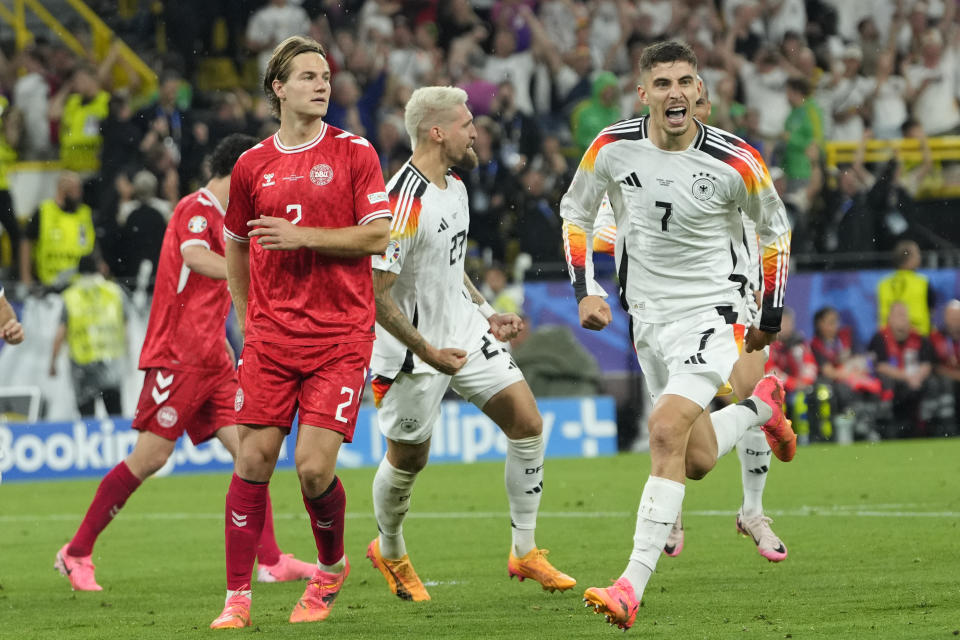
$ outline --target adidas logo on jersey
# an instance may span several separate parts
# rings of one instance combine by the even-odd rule
[[[640,188],[642,188],[642,185],[636,173],[634,171],[621,181],[624,185]]]
[[[441,222],[437,233],[442,232],[449,228],[449,224],[447,222],[444,218],[441,218]]]
[[[697,353],[684,361],[684,364],[707,364],[703,358],[701,353]]]

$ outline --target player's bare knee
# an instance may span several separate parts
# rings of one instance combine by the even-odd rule
[[[297,471],[303,493],[309,497],[316,497],[323,493],[330,485],[333,481],[335,473],[334,468],[327,468],[323,465],[307,463],[304,463],[297,466]]]
[[[683,455],[683,449],[684,439],[680,437],[674,425],[667,423],[655,422],[652,420],[648,423],[649,435],[649,443],[651,451],[655,451],[662,455]]]
[[[429,446],[418,447],[404,446],[399,447],[391,447],[388,454],[388,460],[392,466],[400,470],[410,473],[418,473],[424,469],[428,462],[429,456]]]
[[[685,473],[687,478],[693,480],[699,480],[706,476],[715,465],[716,460],[705,453],[700,451],[692,452],[688,451],[685,461]]]
[[[514,440],[538,436],[542,434],[543,426],[543,421],[539,412],[534,410],[518,417],[512,424],[504,427],[503,430],[507,437]]]

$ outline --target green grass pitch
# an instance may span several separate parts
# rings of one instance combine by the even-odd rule
[[[521,584],[506,577],[509,525],[500,464],[429,466],[419,478],[405,532],[413,563],[433,594],[431,603],[407,603],[394,597],[363,555],[376,530],[370,495],[373,469],[341,471],[348,495],[347,550],[353,569],[329,620],[319,624],[291,625],[286,620],[303,584],[254,584],[252,629],[212,632],[206,627],[222,608],[224,588],[222,513],[228,475],[200,475],[153,479],[144,484],[100,539],[93,554],[101,593],[74,593],[52,566],[56,550],[72,535],[95,490],[96,481],[0,485],[0,638],[208,638],[212,636],[307,638],[598,638],[620,633],[584,607],[580,599],[586,586],[606,586],[622,569],[629,554],[641,486],[649,471],[649,456],[633,454],[609,458],[548,460],[537,539],[556,565],[579,580],[572,592],[549,594],[529,580]],[[960,629],[960,441],[926,440],[802,448],[791,464],[774,463],[764,502],[790,552],[786,561],[773,565],[757,555],[753,542],[735,534],[734,514],[740,502],[739,466],[735,454],[726,457],[706,479],[688,485],[685,503],[686,547],[678,559],[662,556],[629,638],[751,638],[954,638]],[[280,547],[308,559],[314,549],[294,474],[279,473],[271,484]]]

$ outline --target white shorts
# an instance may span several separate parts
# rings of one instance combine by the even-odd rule
[[[681,395],[706,408],[729,377],[742,349],[745,328],[743,324],[744,313],[733,311],[722,314],[715,309],[672,322],[659,324],[646,323],[633,319],[633,333],[637,355],[651,398],[655,401],[663,394]]]
[[[466,363],[453,377],[438,373],[399,373],[392,382],[378,375],[374,380],[375,398],[379,398],[377,414],[379,427],[384,436],[391,440],[408,444],[419,444],[430,438],[433,426],[439,417],[441,402],[448,387],[452,387],[459,395],[481,409],[496,394],[507,387],[524,379],[522,374],[503,344],[491,338],[484,343],[491,345],[470,354]]]

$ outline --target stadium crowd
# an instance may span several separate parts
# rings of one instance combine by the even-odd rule
[[[403,125],[403,107],[415,87],[451,84],[466,89],[476,122],[478,167],[463,176],[470,197],[472,270],[529,265],[526,278],[566,278],[558,204],[587,145],[605,125],[644,113],[636,93],[639,54],[646,45],[667,36],[682,39],[694,48],[714,106],[709,122],[743,138],[763,153],[794,227],[793,254],[891,251],[909,229],[914,197],[935,178],[927,137],[960,133],[960,42],[955,3],[938,0],[446,0],[273,0],[263,2],[164,3],[164,13],[108,18],[117,33],[132,43],[153,43],[163,21],[167,52],[137,50],[159,73],[157,95],[141,100],[136,79],[114,46],[102,61],[78,59],[66,46],[43,41],[0,58],[3,142],[0,146],[0,177],[15,160],[59,160],[65,170],[52,197],[23,226],[14,219],[5,182],[0,178],[0,214],[14,254],[6,277],[8,296],[24,296],[36,287],[63,289],[94,245],[106,272],[129,290],[148,281],[156,267],[163,230],[178,199],[205,183],[203,159],[227,134],[242,132],[265,138],[278,127],[257,84],[209,91],[195,72],[203,59],[222,56],[239,74],[250,64],[262,71],[263,60],[284,37],[298,33],[314,37],[326,47],[333,76],[328,122],[371,140],[386,176],[393,175],[412,153]],[[867,345],[853,344],[832,310],[821,309],[812,342],[785,327],[770,364],[788,377],[793,417],[813,437],[834,438],[835,423],[865,416],[860,436],[923,435],[955,430],[953,402],[960,379],[960,309],[949,304],[939,332],[930,316],[905,328],[901,318],[917,300],[878,313],[879,334]],[[915,163],[867,165],[862,149],[873,139],[919,139],[923,158]],[[824,163],[826,141],[861,142],[855,162],[831,175]],[[43,219],[71,218],[84,242],[66,247]]]

